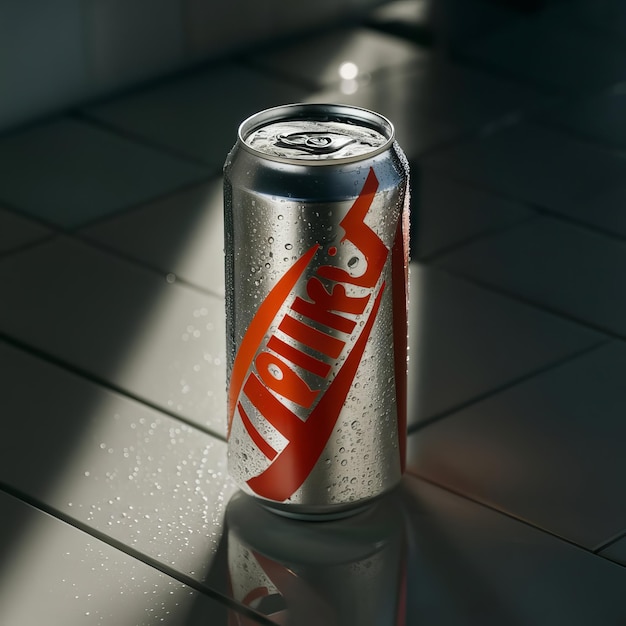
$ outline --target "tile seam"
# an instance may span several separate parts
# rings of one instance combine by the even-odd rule
[[[477,395],[451,408],[436,414],[417,423],[410,426],[408,430],[409,435],[419,432],[420,430],[456,413],[464,410],[475,404],[479,403],[536,377],[558,368],[572,361],[583,357],[609,344],[614,343],[613,339],[606,338],[604,339],[599,339],[597,343],[575,351],[551,362],[545,365],[513,379],[499,386]]]
[[[182,423],[215,439],[226,441],[224,436],[201,425],[186,417],[169,410],[141,396],[137,395],[67,361],[21,340],[12,337],[0,330],[0,341],[31,355],[42,361],[55,366],[90,383],[138,403]]]
[[[593,557],[602,558],[609,560],[596,554],[592,549],[585,546],[558,534],[544,527],[533,524],[531,521],[517,516],[510,512],[454,489],[444,484],[438,482],[416,471],[408,471],[407,474],[426,483],[441,489],[449,493],[488,510],[492,511],[532,529],[561,541],[571,546],[579,549]]]
[[[64,229],[69,232],[79,232],[85,229],[101,225],[148,207],[152,204],[175,198],[178,195],[202,186],[208,183],[220,181],[222,179],[221,172],[213,174],[207,172],[207,177],[189,182],[183,183],[172,189],[154,197],[139,201],[122,208],[94,218],[78,225]]]
[[[95,114],[91,114],[87,111],[83,109],[74,109],[66,112],[66,116],[73,120],[93,127],[127,141],[137,145],[165,155],[190,165],[209,170],[209,165],[202,159],[178,150],[166,144],[150,138],[138,132],[134,132],[116,124],[102,119]]]
[[[71,516],[35,497],[0,480],[0,490],[6,494],[80,531],[93,538],[102,542],[136,560],[164,574],[193,589],[197,592],[250,617],[263,624],[276,625],[265,616],[216,591],[210,587],[179,571],[103,532]]]
[[[626,531],[622,530],[610,538],[599,544],[594,548],[594,552],[600,556],[604,556],[599,554],[602,551],[608,548],[614,544],[625,538],[626,538]]]
[[[432,253],[422,256],[418,256],[415,260],[422,262],[428,265],[434,262],[439,258],[483,239],[487,239],[497,236],[522,225],[535,220],[540,216],[536,213],[516,219],[510,223],[492,227],[444,247]],[[432,267],[437,267],[434,263]]]
[[[178,283],[197,292],[217,299],[224,302],[224,294],[210,290],[179,275],[172,271],[167,271],[150,262],[139,259],[121,250],[110,244],[91,237],[87,233],[75,232],[64,234],[69,238],[77,241],[100,252],[114,257],[132,265],[147,271],[151,274],[162,279],[170,276],[174,276],[173,283]],[[212,268],[206,268],[208,272]]]
[[[540,311],[548,313],[557,318],[561,319],[604,335],[612,339],[617,339],[624,341],[626,336],[610,329],[563,311],[555,307],[547,306],[527,297],[510,290],[505,287],[493,284],[470,275],[458,269],[453,270],[434,263],[433,266],[441,271],[457,278],[461,278],[474,285],[528,306]]]
[[[0,197],[0,206],[5,209],[58,233],[69,234],[116,218],[172,196],[182,193],[191,188],[214,181],[220,175],[207,171],[203,177],[177,184],[167,191],[149,195],[143,199],[109,211],[101,215],[81,223],[66,225],[47,219]]]
[[[63,238],[78,242],[87,247],[143,270],[161,279],[166,278],[171,275],[175,278],[172,282],[178,283],[192,290],[223,302],[224,294],[216,291],[212,291],[173,272],[165,270],[152,263],[139,259],[109,244],[100,241],[80,231],[66,231],[58,230],[20,247],[16,249],[12,249],[5,252],[0,252],[0,265],[5,259],[19,254]]]
[[[50,232],[25,243],[7,250],[0,252],[0,264],[6,259],[19,254],[27,252],[40,246],[49,243],[57,238],[59,234],[55,232]]]

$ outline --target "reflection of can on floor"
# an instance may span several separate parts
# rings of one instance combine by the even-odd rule
[[[228,534],[228,563],[231,589],[235,600],[265,615],[277,624],[300,626],[404,626],[405,589],[404,532],[402,512],[394,494],[388,495],[365,511],[350,518],[320,522],[307,522],[274,516],[251,497],[239,492],[231,499],[226,512],[226,527]],[[245,618],[236,615],[230,626],[245,626]]]

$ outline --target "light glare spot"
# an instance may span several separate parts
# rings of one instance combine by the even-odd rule
[[[354,80],[358,75],[359,71],[358,67],[355,63],[351,62],[343,62],[339,67],[339,75],[342,79],[347,80]]]

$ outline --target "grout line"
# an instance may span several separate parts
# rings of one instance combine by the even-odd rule
[[[553,307],[548,306],[500,286],[487,282],[458,270],[453,270],[436,264],[431,267],[433,267],[455,277],[460,277],[470,283],[503,296],[554,316],[563,320],[602,334],[613,339],[617,339],[624,341],[626,337],[617,332],[590,321],[575,316]]]
[[[534,207],[537,212],[542,216],[548,217],[579,228],[588,231],[593,234],[608,238],[623,245],[626,244],[626,234],[621,234],[613,232],[601,226],[596,225],[577,217],[568,215],[550,208],[540,207]]]
[[[598,554],[600,556],[604,556],[597,553],[599,553],[622,539],[626,538],[626,531],[622,530],[611,538],[600,544],[594,549],[594,553]]]
[[[149,197],[121,208],[112,210],[108,212],[76,225],[65,228],[63,232],[78,232],[119,218],[136,211],[144,209],[155,203],[175,198],[178,195],[183,194],[196,188],[210,183],[214,183],[222,179],[221,171],[215,174],[207,173],[206,177],[183,183],[153,197]]]
[[[111,245],[92,238],[88,235],[78,231],[71,233],[66,233],[66,236],[101,252],[115,257],[158,276],[161,279],[165,278],[168,282],[181,284],[200,293],[223,301],[225,295],[216,291],[212,291],[196,283],[189,281],[174,272],[168,271],[156,265],[133,256]]]
[[[176,413],[128,390],[120,387],[90,372],[68,362],[30,344],[21,340],[13,338],[0,330],[0,340],[27,353],[77,376],[82,379],[146,406],[160,413],[168,416],[192,428],[221,441],[226,441],[225,437],[182,415]]]
[[[408,431],[409,436],[428,426],[445,418],[453,414],[466,409],[471,406],[503,392],[524,382],[552,370],[560,367],[571,361],[581,358],[613,342],[613,340],[608,338],[592,345],[579,350],[560,358],[541,367],[509,381],[499,386],[477,395],[451,408],[420,421],[416,424],[409,426]]]
[[[0,198],[0,202],[1,208],[22,218],[44,227],[58,234],[64,232],[63,228],[55,222],[47,220],[40,216],[32,213],[12,203]]]
[[[489,228],[479,233],[423,256],[416,257],[414,260],[426,263],[436,262],[441,258],[459,249],[484,239],[488,239],[525,225],[530,222],[536,221],[540,218],[548,218],[601,237],[605,237],[621,245],[626,245],[626,234],[615,233],[575,217],[569,216],[551,209],[547,209],[536,205],[526,204],[524,207],[535,214],[498,227]],[[523,204],[518,199],[517,204]]]
[[[52,231],[41,236],[36,239],[2,252],[0,252],[0,262],[7,258],[20,253],[28,251],[41,245],[47,244],[57,238],[59,234],[56,232]]]
[[[33,241],[0,253],[0,262],[4,259],[51,241],[60,236],[78,241],[88,246],[115,257],[155,274],[161,278],[171,275],[176,276],[174,281],[203,294],[223,300],[224,294],[207,289],[176,274],[133,256],[123,251],[89,236],[82,231],[125,217],[129,214],[144,209],[152,203],[158,202],[203,185],[218,180],[219,176],[211,176],[206,179],[185,184],[151,199],[145,200],[111,212],[74,227],[65,228],[53,222],[49,222],[39,217],[34,216],[0,200],[2,204],[2,209],[39,224],[47,228],[51,232]]]
[[[410,160],[411,167],[418,172],[422,169],[430,170],[438,175],[467,186],[475,190],[492,195],[501,199],[521,206],[536,213],[540,216],[549,217],[567,224],[573,225],[598,235],[601,235],[622,243],[626,243],[626,234],[620,234],[585,220],[539,203],[518,197],[491,186],[457,174],[453,170],[449,170],[444,166],[434,166],[427,163],[420,163],[423,157],[419,156]],[[424,258],[429,260],[435,256],[440,256],[438,251]],[[415,193],[419,195],[419,176],[418,179],[418,187]],[[626,172],[626,159],[623,160]],[[449,251],[446,247],[442,254]],[[619,155],[614,158],[623,159]]]
[[[116,219],[127,214],[146,207],[152,204],[172,197],[208,183],[215,182],[221,178],[221,173],[212,174],[207,172],[207,176],[183,183],[168,190],[133,203],[114,209],[81,223],[67,226],[44,218],[30,212],[0,198],[0,208],[15,214],[23,218],[36,223],[58,234],[64,234],[69,236],[73,233],[95,226],[107,221]]]
[[[536,525],[530,521],[498,507],[487,503],[476,498],[456,490],[444,484],[438,482],[421,474],[417,471],[407,470],[408,475],[445,491],[479,506],[500,514],[508,518],[540,532],[548,535],[558,540],[562,541],[591,555],[600,558],[605,558],[595,554],[593,550],[564,537],[546,528]]]
[[[534,213],[500,226],[488,228],[485,230],[443,247],[432,253],[416,257],[412,260],[428,265],[439,258],[451,253],[460,248],[470,245],[483,239],[488,239],[517,228],[529,222],[533,222],[540,217],[535,211]],[[419,223],[415,229],[419,231]],[[440,268],[436,264],[432,267]]]
[[[144,207],[146,203],[142,203],[105,216],[80,226],[76,229],[64,230],[52,224],[42,222],[51,232],[42,236],[35,240],[0,253],[0,262],[14,255],[51,242],[61,237],[77,241],[87,246],[136,266],[162,278],[174,277],[173,282],[179,283],[198,292],[224,301],[224,294],[216,291],[212,291],[179,275],[131,255],[113,246],[91,237],[83,232],[83,228],[87,229],[94,225],[121,217],[137,209],[138,210]],[[159,197],[149,202],[158,201],[168,196],[177,194],[187,188],[185,187]],[[11,208],[11,212],[19,213]],[[22,216],[26,214],[18,213]]]
[[[248,616],[263,624],[275,626],[275,622],[271,621],[265,616],[253,610],[218,592],[188,575],[178,571],[150,556],[97,529],[30,495],[1,481],[0,482],[0,490],[42,512],[47,514],[124,553],[129,556],[193,589],[203,595],[208,596],[231,609]]]
[[[208,171],[212,171],[209,165],[202,159],[178,150],[158,141],[155,141],[139,133],[133,132],[115,124],[106,121],[81,109],[69,110],[66,115],[70,118],[115,135],[126,140],[150,149],[155,150],[195,166],[199,166]],[[215,176],[218,173],[216,167]]]

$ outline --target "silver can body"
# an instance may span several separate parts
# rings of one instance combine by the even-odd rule
[[[259,113],[245,121],[224,167],[229,471],[240,487],[277,511],[295,517],[344,515],[397,485],[403,471],[406,430],[407,291],[408,253],[408,162],[394,139],[391,123],[375,113],[341,105],[288,105]]]

